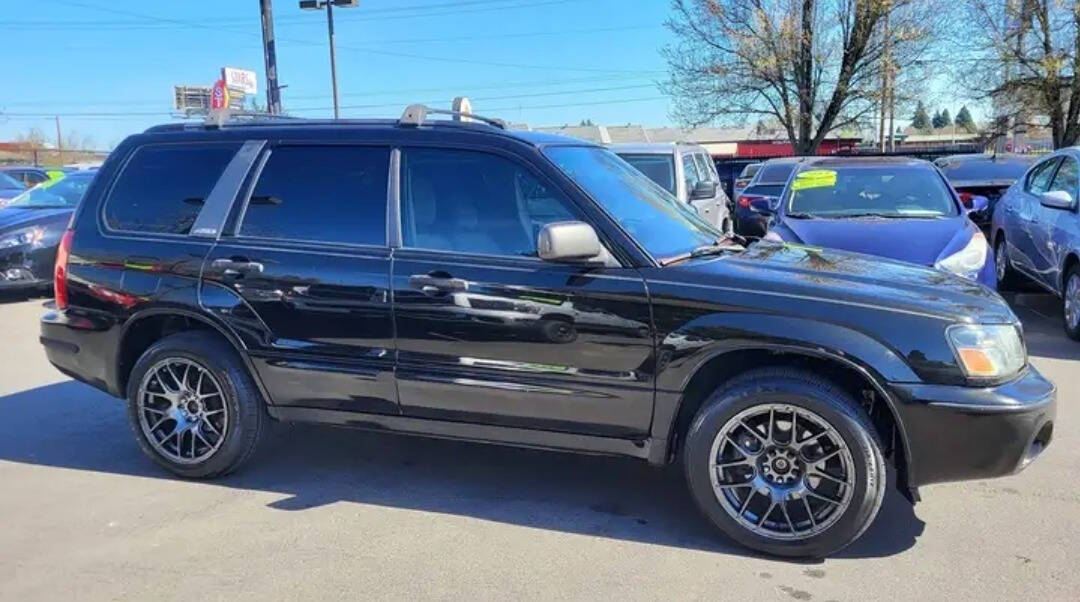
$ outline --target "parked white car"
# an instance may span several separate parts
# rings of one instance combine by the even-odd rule
[[[610,144],[611,150],[680,200],[690,205],[707,221],[725,233],[731,234],[733,230],[730,202],[720,183],[719,177],[712,159],[705,148],[699,145],[682,143],[642,143],[638,144]]]

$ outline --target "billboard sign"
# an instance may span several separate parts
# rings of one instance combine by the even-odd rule
[[[223,67],[222,70],[222,78],[227,88],[239,91],[246,95],[253,95],[257,93],[257,77],[254,71]]]

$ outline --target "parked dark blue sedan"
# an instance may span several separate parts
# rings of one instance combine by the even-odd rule
[[[787,185],[775,210],[763,202],[754,203],[754,211],[773,213],[768,238],[817,246],[849,250],[939,268],[994,288],[996,284],[994,257],[984,235],[968,216],[969,212],[985,209],[987,202],[984,197],[974,197],[971,209],[965,207],[938,170],[928,162],[903,158],[817,158],[801,163]]]

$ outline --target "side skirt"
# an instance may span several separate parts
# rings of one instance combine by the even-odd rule
[[[624,456],[650,460],[651,451],[656,445],[663,446],[664,442],[646,438],[635,440],[480,424],[434,420],[393,415],[371,414],[334,410],[296,407],[266,406],[271,417],[284,422],[314,423],[349,427],[367,430],[505,445],[519,447],[600,455]]]

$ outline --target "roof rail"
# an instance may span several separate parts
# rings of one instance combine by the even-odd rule
[[[450,115],[461,118],[462,121],[473,120],[480,121],[501,129],[507,129],[507,123],[500,119],[481,116],[469,112],[430,108],[422,104],[412,104],[406,108],[398,122],[398,126],[407,126],[416,127],[424,124],[428,114]]]

